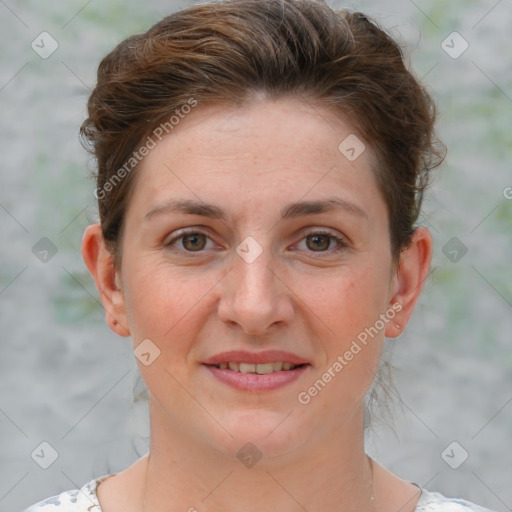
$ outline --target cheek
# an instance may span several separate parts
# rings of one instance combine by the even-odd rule
[[[139,371],[148,389],[155,399],[173,396],[179,402],[185,396],[179,383],[187,380],[191,362],[194,355],[194,345],[208,317],[211,306],[212,292],[218,279],[208,275],[194,276],[188,274],[185,278],[182,272],[160,264],[153,265],[140,263],[132,272],[127,292],[128,318],[132,335],[133,346]],[[150,351],[151,359],[148,365],[138,354]],[[149,339],[154,345],[148,344]]]
[[[367,265],[358,269],[351,268],[344,272],[330,275],[320,282],[314,282],[308,281],[303,283],[305,301],[317,315],[340,340],[352,339],[365,329],[373,325],[387,306],[387,295],[388,283],[384,277],[384,273],[373,270]]]
[[[374,379],[381,356],[385,327],[385,323],[379,318],[387,309],[386,295],[388,283],[385,278],[385,269],[365,267],[358,270],[352,269],[348,273],[330,277],[325,284],[306,287],[310,298],[309,304],[314,315],[327,327],[323,331],[325,336],[322,345],[327,357],[319,370],[320,378],[331,390],[323,396],[327,403],[331,403],[327,396],[336,396],[335,400],[339,405],[358,402],[364,396]],[[321,383],[316,387],[323,387]]]
[[[164,264],[145,263],[139,262],[137,266],[132,269],[126,295],[130,326],[134,343],[138,343],[141,339],[150,338],[160,347],[166,348],[170,343],[175,351],[179,350],[180,345],[186,345],[193,337],[196,331],[201,325],[201,317],[207,310],[209,292],[213,290],[220,277],[206,273],[194,275],[189,272],[184,275],[183,271]]]

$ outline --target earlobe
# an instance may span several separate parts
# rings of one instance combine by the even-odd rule
[[[123,293],[120,288],[119,273],[116,269],[113,262],[113,256],[106,247],[100,225],[94,224],[87,227],[84,233],[82,241],[82,256],[87,267],[96,284],[105,312],[107,324],[113,332],[121,336],[125,337],[130,335],[126,314],[126,310]]]
[[[432,238],[430,233],[425,227],[417,227],[413,234],[411,242],[400,254],[400,261],[396,271],[396,275],[394,279],[393,288],[394,293],[390,301],[390,306],[399,303],[401,307],[394,320],[387,325],[385,336],[392,338],[401,334],[410,318],[422,290],[429,271],[432,255]]]

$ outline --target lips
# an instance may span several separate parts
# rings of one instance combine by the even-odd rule
[[[214,377],[224,383],[239,390],[250,391],[270,391],[284,386],[298,379],[311,366],[308,361],[294,354],[281,351],[272,350],[261,352],[233,351],[218,354],[206,360],[204,364]]]
[[[292,363],[280,361],[265,363],[253,364],[255,363],[234,362],[228,361],[230,362],[224,362],[214,366],[220,369],[228,369],[237,372],[241,372],[247,374],[251,373],[260,375],[267,374],[279,371],[289,371],[295,369],[298,365],[293,365]]]
[[[292,353],[276,350],[268,350],[260,352],[236,351],[231,351],[220,353],[204,361],[204,364],[217,366],[223,363],[230,363],[265,364],[277,362],[288,363],[294,366],[310,363],[305,359],[300,357]]]

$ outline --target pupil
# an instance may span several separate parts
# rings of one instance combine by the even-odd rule
[[[329,245],[329,237],[326,235],[310,235],[308,238],[308,248],[314,250],[324,250],[328,249]],[[313,242],[310,246],[309,242],[311,241]]]
[[[200,233],[192,233],[194,234],[185,235],[183,239],[183,244],[184,248],[188,250],[195,251],[203,249],[205,245],[204,235]]]

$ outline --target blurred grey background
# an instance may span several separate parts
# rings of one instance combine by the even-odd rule
[[[0,0],[0,235],[0,321],[1,343],[0,372],[0,512],[11,512],[105,474],[122,470],[148,451],[146,407],[129,340],[116,337],[106,327],[95,289],[80,256],[81,235],[86,225],[95,219],[94,186],[88,171],[92,163],[78,141],[78,129],[85,116],[85,104],[101,57],[128,35],[145,30],[163,16],[193,3],[161,0],[137,1],[62,0],[53,2]],[[499,511],[512,510],[512,183],[511,160],[512,138],[512,3],[508,0],[394,1],[372,0],[357,2],[329,2],[333,6],[354,8],[374,16],[406,46],[411,66],[427,85],[440,106],[439,131],[450,152],[427,198],[421,222],[430,228],[435,240],[433,270],[409,328],[398,340],[387,342],[398,392],[392,421],[375,419],[374,429],[368,439],[367,451],[403,478],[450,496],[460,496]]]

